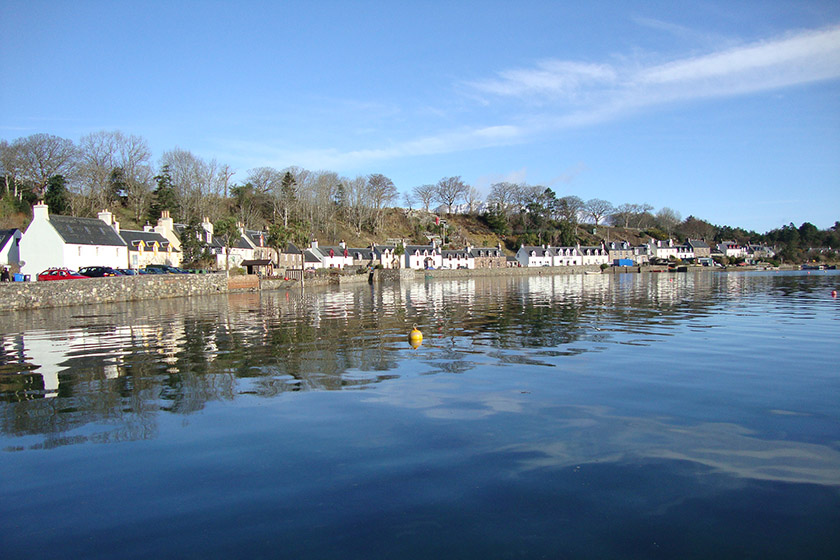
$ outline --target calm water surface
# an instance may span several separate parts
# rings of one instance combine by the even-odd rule
[[[568,276],[418,282],[395,286],[236,295],[14,313],[0,323],[0,557],[11,558],[820,558],[840,558],[840,301],[830,296],[840,285],[837,273],[764,273]],[[424,331],[423,345],[413,350],[406,337],[414,322]]]

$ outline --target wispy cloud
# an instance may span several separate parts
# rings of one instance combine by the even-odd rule
[[[649,66],[597,64],[583,64],[567,61],[541,61],[534,67],[499,72],[496,79],[469,83],[480,94],[498,97],[532,97],[539,94],[545,103],[564,103],[578,100],[596,105],[589,110],[597,112],[604,103],[626,106],[650,105],[666,100],[689,100],[712,96],[730,96],[831,79],[840,78],[840,27],[804,32],[790,36]]]
[[[510,113],[506,123],[445,131],[376,148],[350,151],[324,150],[277,154],[290,161],[323,167],[350,167],[396,158],[449,153],[495,146],[522,144],[540,135],[574,127],[588,126],[625,117],[643,109],[649,109],[659,105],[694,101],[699,99],[736,96],[840,78],[840,26],[825,29],[804,31],[764,41],[733,47],[729,45],[717,51],[646,65],[635,62],[604,62],[598,63],[563,60],[541,60],[531,67],[500,70],[495,77],[462,84],[468,95],[476,96],[496,113]]]

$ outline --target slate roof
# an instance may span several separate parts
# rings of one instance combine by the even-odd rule
[[[443,250],[441,253],[444,258],[449,258],[447,257],[457,258],[461,257],[464,258],[468,258],[472,255],[465,249],[460,250]]]
[[[48,220],[66,244],[85,245],[116,246],[126,246],[125,242],[110,225],[97,218],[84,218],[56,215],[51,215]]]
[[[371,260],[375,258],[375,254],[373,250],[369,248],[348,248],[349,256],[355,260]]]
[[[9,240],[13,238],[16,231],[16,229],[10,229],[6,230],[0,230],[0,250],[4,249],[9,241]]]
[[[486,257],[505,257],[504,253],[496,247],[474,247],[470,249],[470,253],[473,257],[477,258]]]
[[[160,247],[167,247],[170,243],[167,239],[160,234],[155,232],[150,232],[135,230],[121,230],[119,235],[123,238],[130,249],[133,249],[141,243],[145,244],[146,247],[151,248],[156,241]]]
[[[247,230],[246,228],[244,234],[251,242],[255,247],[266,247],[266,238],[267,236],[265,232],[254,230]],[[262,244],[259,242],[262,236]]]
[[[705,242],[701,240],[689,239],[687,242],[688,245],[694,248],[709,248],[709,245],[705,243]]]
[[[405,254],[413,254],[416,252],[422,253],[427,250],[430,255],[434,253],[439,254],[439,250],[435,246],[431,245],[407,245],[405,248]]]
[[[550,248],[545,248],[541,246],[523,246],[519,249],[525,251],[529,256],[533,251],[536,256],[540,257],[549,256],[553,256],[553,250]]]

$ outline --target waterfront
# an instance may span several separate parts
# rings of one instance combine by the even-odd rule
[[[443,558],[830,557],[840,553],[840,377],[837,372],[840,302],[829,295],[840,283],[837,273],[700,273],[674,275],[578,275],[419,281],[392,285],[226,295],[15,312],[0,328],[0,515],[5,527],[0,543],[5,557],[168,557]],[[424,332],[423,346],[412,350],[406,336],[415,322]]]

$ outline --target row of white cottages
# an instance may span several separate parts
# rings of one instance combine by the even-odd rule
[[[685,244],[678,244],[670,239],[666,241],[651,240],[645,244],[633,246],[626,242],[615,242],[605,243],[595,246],[576,246],[553,247],[549,245],[520,247],[515,257],[518,265],[525,267],[608,265],[620,263],[638,265],[647,263],[654,259],[666,260],[678,259],[684,261],[693,261],[709,258],[711,254],[710,247],[703,241],[689,239]]]

